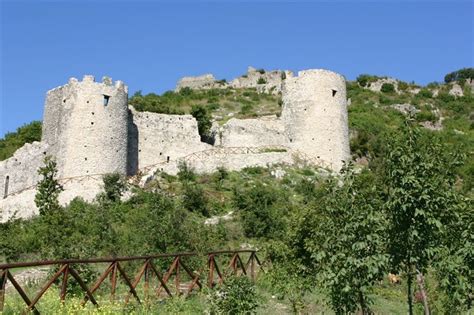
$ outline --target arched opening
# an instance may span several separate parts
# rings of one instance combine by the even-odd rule
[[[3,195],[4,200],[6,198],[8,194],[9,184],[9,176],[7,175],[5,179],[4,192],[4,197]]]

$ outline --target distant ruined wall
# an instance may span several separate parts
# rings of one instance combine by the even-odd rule
[[[198,131],[197,122],[191,115],[172,115],[144,112],[138,112],[132,109],[133,121],[137,128],[138,138],[138,169],[159,163],[168,162],[195,152],[205,150],[211,148],[211,145],[201,142]]]
[[[290,71],[274,70],[270,71],[261,71],[256,69],[252,67],[248,67],[247,75],[236,78],[230,82],[230,86],[234,88],[256,88],[258,92],[265,93],[279,94],[282,90],[282,83],[285,79],[293,76],[293,73]]]
[[[237,119],[233,118],[221,127],[218,133],[218,140],[216,143],[221,146],[228,147],[257,147],[267,145],[286,145],[288,141],[285,132],[284,127],[280,120],[275,116],[273,117],[255,119]]]
[[[342,161],[347,161],[350,157],[346,92],[345,79],[339,74],[325,70],[307,70],[299,72],[297,77],[287,78],[283,86],[283,108],[281,117],[290,141],[289,145],[294,149],[302,152],[314,158],[323,160],[331,164],[333,170],[338,171],[342,165]]]
[[[215,88],[221,86],[216,81],[215,77],[211,74],[204,74],[204,75],[193,77],[184,77],[178,81],[175,91],[178,91],[186,87],[193,89],[206,89]]]

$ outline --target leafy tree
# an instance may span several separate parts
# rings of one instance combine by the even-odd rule
[[[446,83],[449,83],[455,81],[470,79],[474,79],[474,68],[463,68],[461,69],[447,74],[444,79]]]
[[[447,308],[457,313],[465,313],[473,307],[474,279],[474,209],[472,206],[472,201],[462,199],[459,203],[456,220],[448,227],[449,231],[444,238],[442,247],[434,265],[439,283],[440,287],[444,290],[448,298],[443,302],[448,306]]]
[[[201,105],[193,105],[191,111],[191,115],[197,120],[198,124],[198,130],[202,140],[207,139],[208,136],[209,138],[209,132],[212,125],[211,118],[210,114],[209,113],[205,107]]]
[[[286,211],[286,205],[279,202],[281,196],[280,192],[270,186],[258,182],[255,186],[234,191],[234,204],[240,211],[245,235],[249,237],[261,237],[274,238],[283,233],[284,224],[282,216]]]
[[[407,291],[409,311],[413,315],[412,298],[412,283],[415,272],[425,273],[430,263],[439,251],[442,238],[447,232],[447,227],[455,218],[457,199],[454,185],[456,180],[455,171],[461,160],[457,154],[448,154],[434,136],[421,137],[420,130],[414,127],[411,122],[407,120],[405,129],[401,136],[395,137],[389,145],[388,152],[384,162],[384,178],[387,189],[387,200],[385,206],[389,222],[389,251],[393,268],[397,271],[402,269],[407,275]]]
[[[57,169],[57,164],[55,160],[50,156],[46,156],[44,160],[44,166],[38,169],[38,174],[42,176],[42,178],[39,182],[37,188],[37,192],[35,196],[35,203],[39,211],[40,215],[46,215],[55,212],[61,208],[58,201],[59,194],[63,191],[63,187],[59,183],[56,177],[58,172]]]
[[[359,309],[365,314],[369,314],[371,301],[369,295],[374,284],[383,277],[388,261],[388,256],[385,252],[385,221],[381,205],[381,199],[372,174],[365,172],[357,176],[351,168],[344,168],[340,184],[334,181],[326,184],[326,194],[323,200],[319,200],[319,206],[309,207],[297,220],[294,230],[295,235],[293,247],[300,248],[300,257],[307,257],[302,262],[317,274],[320,281],[328,290],[331,307],[337,314],[352,313]]]
[[[259,79],[258,77],[257,84],[265,84],[268,82],[264,79],[266,78],[261,77]]]
[[[120,198],[127,188],[127,184],[123,176],[117,173],[113,173],[109,174],[103,175],[104,193],[99,195],[99,200],[104,203],[111,202],[115,202],[120,201]]]

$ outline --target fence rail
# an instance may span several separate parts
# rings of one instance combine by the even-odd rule
[[[84,305],[89,301],[95,305],[99,305],[94,295],[108,277],[110,281],[110,300],[114,301],[116,297],[117,281],[121,278],[128,291],[123,301],[126,305],[132,296],[139,303],[143,303],[136,289],[143,278],[143,299],[148,300],[151,295],[150,290],[153,285],[153,278],[157,279],[153,294],[157,298],[170,297],[174,295],[189,294],[194,290],[200,289],[205,285],[201,282],[207,275],[207,286],[213,288],[217,283],[222,284],[228,275],[245,275],[255,281],[257,270],[262,269],[261,263],[255,250],[221,250],[201,254],[193,252],[186,252],[166,254],[157,254],[145,256],[117,257],[85,259],[64,259],[0,264],[0,313],[3,312],[6,292],[6,285],[9,280],[15,291],[19,294],[29,310],[36,314],[41,314],[36,305],[49,288],[58,282],[59,298],[63,303],[67,296],[67,287],[70,277],[75,280],[84,293],[84,297],[80,305]],[[57,267],[56,272],[49,277],[32,299],[27,295],[24,289],[10,271],[19,268],[37,267],[39,266],[48,266]],[[78,271],[77,265],[103,264],[107,264],[106,268],[89,288]],[[193,257],[207,259],[206,265],[199,266],[198,270],[192,270],[186,260]],[[134,277],[130,278],[123,266],[125,262],[133,262],[140,263]],[[172,259],[171,263],[163,274],[154,262],[166,259]],[[245,264],[242,259],[244,255],[249,255]],[[222,261],[228,260],[227,264]],[[169,282],[174,282],[174,286]]]

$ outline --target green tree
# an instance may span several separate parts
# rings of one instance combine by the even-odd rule
[[[448,227],[449,231],[445,236],[442,247],[434,265],[439,283],[440,287],[446,294],[447,298],[444,302],[448,309],[456,313],[467,313],[473,307],[474,287],[474,207],[472,207],[472,201],[466,198],[460,200],[456,220]]]
[[[57,164],[55,160],[50,156],[46,156],[44,159],[44,166],[38,169],[38,174],[42,176],[42,178],[39,182],[37,188],[37,192],[35,196],[35,203],[39,211],[40,215],[46,215],[55,212],[61,208],[58,201],[59,194],[63,191],[63,187],[59,183],[56,177],[58,172],[57,169]]]
[[[191,111],[191,115],[197,120],[198,124],[198,130],[202,140],[206,140],[209,136],[209,132],[212,125],[211,118],[211,117],[208,111],[204,106],[200,105],[193,105]]]
[[[463,80],[470,79],[474,79],[474,68],[463,68],[461,69],[447,74],[444,79],[446,83],[450,83],[450,82]]]
[[[105,174],[103,177],[104,191],[105,192],[99,195],[99,200],[102,202],[115,202],[119,201],[121,197],[127,188],[127,184],[123,176],[117,173],[112,173],[110,174]]]
[[[426,273],[427,268],[440,249],[440,242],[447,232],[447,228],[456,218],[457,194],[454,187],[456,179],[455,170],[460,164],[460,157],[454,153],[448,154],[444,148],[434,136],[422,136],[419,129],[413,126],[412,121],[406,121],[406,125],[401,136],[394,137],[388,148],[384,163],[384,178],[387,189],[387,200],[385,206],[389,223],[388,231],[389,235],[389,252],[391,257],[392,267],[395,271],[403,270],[407,275],[407,290],[409,313],[413,315],[412,298],[412,284],[415,273]]]
[[[287,205],[281,200],[284,199],[283,192],[266,184],[258,183],[252,187],[247,187],[243,189],[238,189],[234,190],[234,204],[240,211],[240,215],[242,219],[243,227],[246,236],[251,237],[258,237],[275,238],[284,233],[284,224],[283,217],[287,210]]]
[[[381,206],[382,202],[372,173],[366,171],[357,176],[351,168],[345,168],[339,181],[332,181],[325,185],[326,193],[324,199],[318,201],[319,206],[310,207],[297,219],[297,223],[294,227],[294,243],[291,247],[300,248],[300,256],[305,258],[301,261],[317,274],[317,278],[328,290],[331,307],[338,314],[354,313],[358,308],[364,314],[369,314],[371,301],[369,295],[374,284],[383,278],[389,258],[385,250],[385,220]]]

